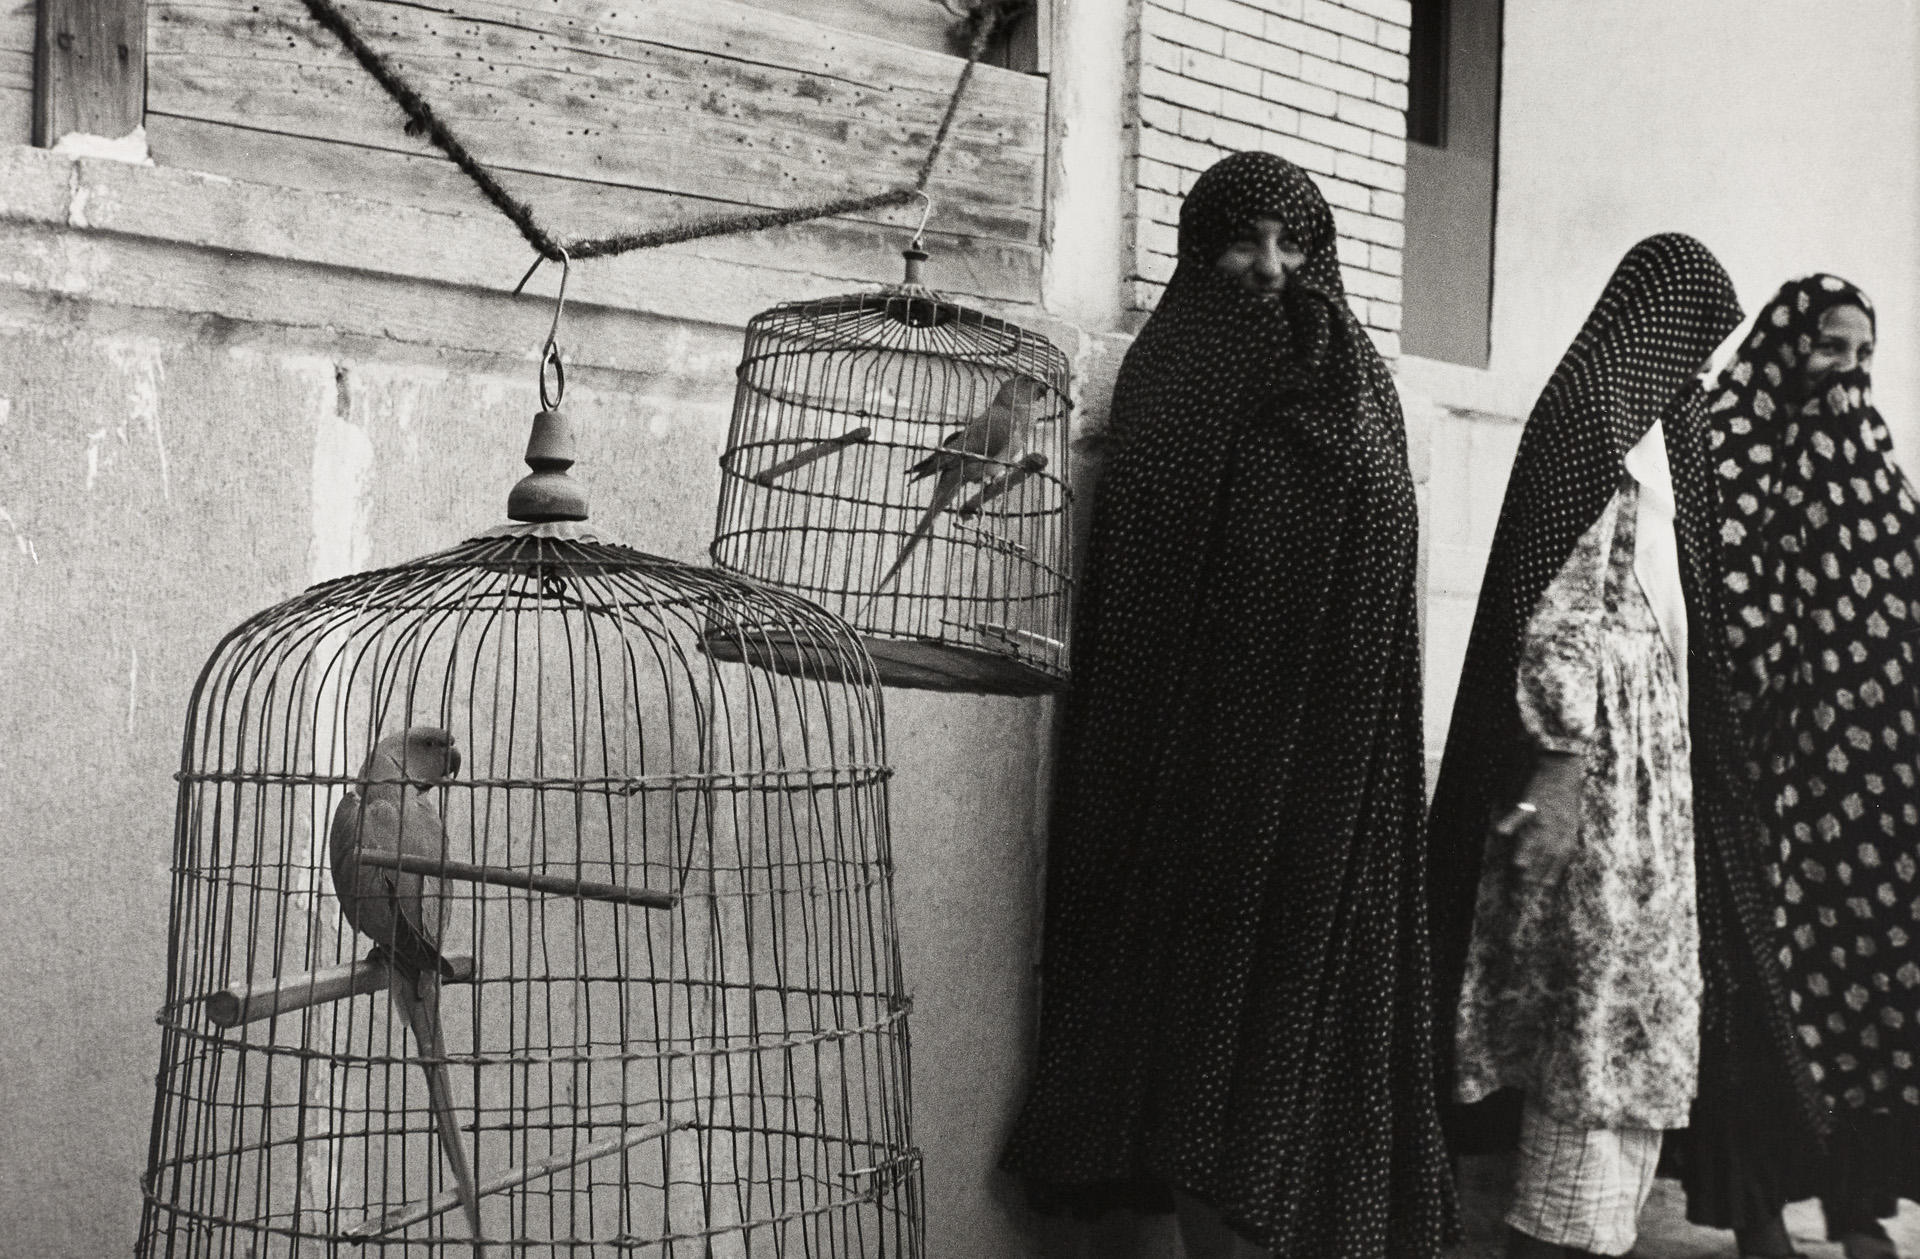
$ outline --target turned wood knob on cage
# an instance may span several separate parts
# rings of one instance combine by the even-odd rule
[[[533,523],[561,521],[583,521],[588,519],[588,505],[584,489],[568,472],[574,462],[574,440],[569,422],[559,410],[542,410],[535,415],[524,461],[533,470],[513,487],[509,494],[507,514],[514,521]]]

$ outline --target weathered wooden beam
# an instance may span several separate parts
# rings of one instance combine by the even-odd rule
[[[541,176],[679,201],[678,217],[699,217],[737,206],[780,208],[889,188],[911,179],[947,105],[961,65],[957,58],[819,26],[721,0],[672,0],[608,9],[577,0],[458,0],[452,12],[389,0],[349,0],[347,13],[510,189]],[[294,0],[155,0],[151,105],[155,115],[370,149],[429,152],[423,140],[403,134],[401,111]],[[984,66],[974,77],[930,186],[936,229],[1037,245],[1044,191],[1045,83]],[[550,228],[570,235],[582,231],[558,209],[541,214]],[[634,221],[657,225],[665,215],[647,214]]]
[[[146,0],[40,0],[35,52],[34,144],[48,148],[72,132],[120,139],[143,124],[146,87]]]
[[[0,256],[9,259],[22,293],[85,293],[97,303],[167,311],[190,310],[230,319],[523,357],[528,369],[551,315],[539,302],[505,298],[528,262],[528,249],[505,219],[486,208],[432,211],[390,201],[275,186],[169,168],[142,168],[115,162],[74,162],[40,148],[0,146]],[[634,359],[625,312],[734,327],[777,302],[836,294],[861,273],[839,266],[844,262],[873,263],[876,251],[818,253],[814,235],[789,231],[700,242],[753,251],[706,257],[685,246],[641,252],[577,268],[569,289],[569,319],[586,323],[571,354],[575,364],[629,370]],[[1073,335],[1033,306],[1010,306],[969,277],[1001,255],[939,258],[938,283],[1057,338]],[[75,255],[46,245],[47,235],[67,229],[75,202],[84,205],[88,225],[114,243]],[[1037,252],[1008,247],[1037,298]],[[898,253],[878,256],[888,279],[898,278]],[[816,274],[790,269],[795,264],[821,264]],[[417,280],[440,286],[423,298]]]
[[[38,6],[36,0],[0,0],[0,145],[29,145],[33,135],[34,70]]]
[[[934,52],[951,53],[951,40],[947,31],[957,20],[952,11],[933,0],[738,0],[743,4],[789,17],[796,17],[833,29],[859,33]]]

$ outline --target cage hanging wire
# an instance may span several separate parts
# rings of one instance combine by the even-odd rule
[[[921,1171],[909,1131],[907,1012],[894,927],[882,699],[872,667],[846,625],[796,596],[598,540],[588,532],[563,418],[540,414],[508,525],[418,561],[321,584],[233,629],[206,662],[188,708],[179,778],[168,978],[139,1251],[141,1257],[533,1254],[921,1259]],[[771,633],[833,663],[832,678],[780,675],[727,662],[759,651],[742,638]]]
[[[872,292],[780,305],[750,320],[740,365],[711,556],[720,567],[806,595],[855,625],[886,685],[1027,695],[1052,690],[1066,679],[1069,606],[1068,363],[1046,338],[935,293],[920,282],[924,251],[908,248],[906,283]],[[774,632],[742,639],[756,664],[831,677],[838,663]]]

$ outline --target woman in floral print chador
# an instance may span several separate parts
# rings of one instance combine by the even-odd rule
[[[1453,1084],[1463,1105],[1518,1093],[1522,1104],[1509,1253],[1520,1257],[1627,1253],[1667,1129],[1686,1125],[1706,1065],[1717,1068],[1734,1027],[1774,1026],[1779,1058],[1792,1054],[1784,1023],[1752,1011],[1782,1004],[1767,987],[1758,863],[1740,818],[1717,612],[1713,506],[1697,372],[1740,317],[1731,284],[1716,259],[1691,237],[1664,234],[1642,242],[1625,256],[1534,409],[1523,435],[1494,539],[1431,818],[1441,1006],[1457,993]]]

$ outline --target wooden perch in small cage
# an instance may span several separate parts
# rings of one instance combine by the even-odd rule
[[[477,1195],[483,1198],[591,1161],[622,1152],[651,1139],[696,1126],[691,1120],[660,1120],[543,1160],[513,1168],[477,1186]],[[459,1189],[445,1191],[429,1199],[405,1205],[378,1217],[371,1217],[347,1231],[346,1236],[353,1238],[369,1238],[381,1236],[459,1208],[463,1200]]]
[[[864,443],[871,438],[871,428],[864,426],[853,429],[843,435],[809,446],[753,475],[752,481],[764,486],[771,486],[781,478],[810,464],[853,445]]]
[[[999,638],[1009,642],[1022,642],[1049,650],[1059,651],[1064,649],[1064,643],[1056,639],[1030,631],[1010,627],[999,623],[981,621],[972,626],[977,632]]]
[[[392,868],[403,872],[456,881],[484,883],[553,895],[615,903],[622,903],[655,909],[672,909],[679,901],[675,893],[601,882],[444,860],[439,858],[392,852],[364,851],[355,858],[362,864]]]
[[[955,511],[955,515],[964,517],[976,514],[989,502],[1013,490],[1026,480],[1044,470],[1048,465],[1048,459],[1044,454],[1030,453],[1005,472],[985,484]]]
[[[364,960],[253,983],[237,983],[204,997],[207,1017],[216,1027],[229,1028],[322,1004],[388,989],[391,973],[386,962],[372,956]],[[476,969],[472,957],[452,955],[446,959],[454,973],[442,979],[447,983],[471,983]]]

